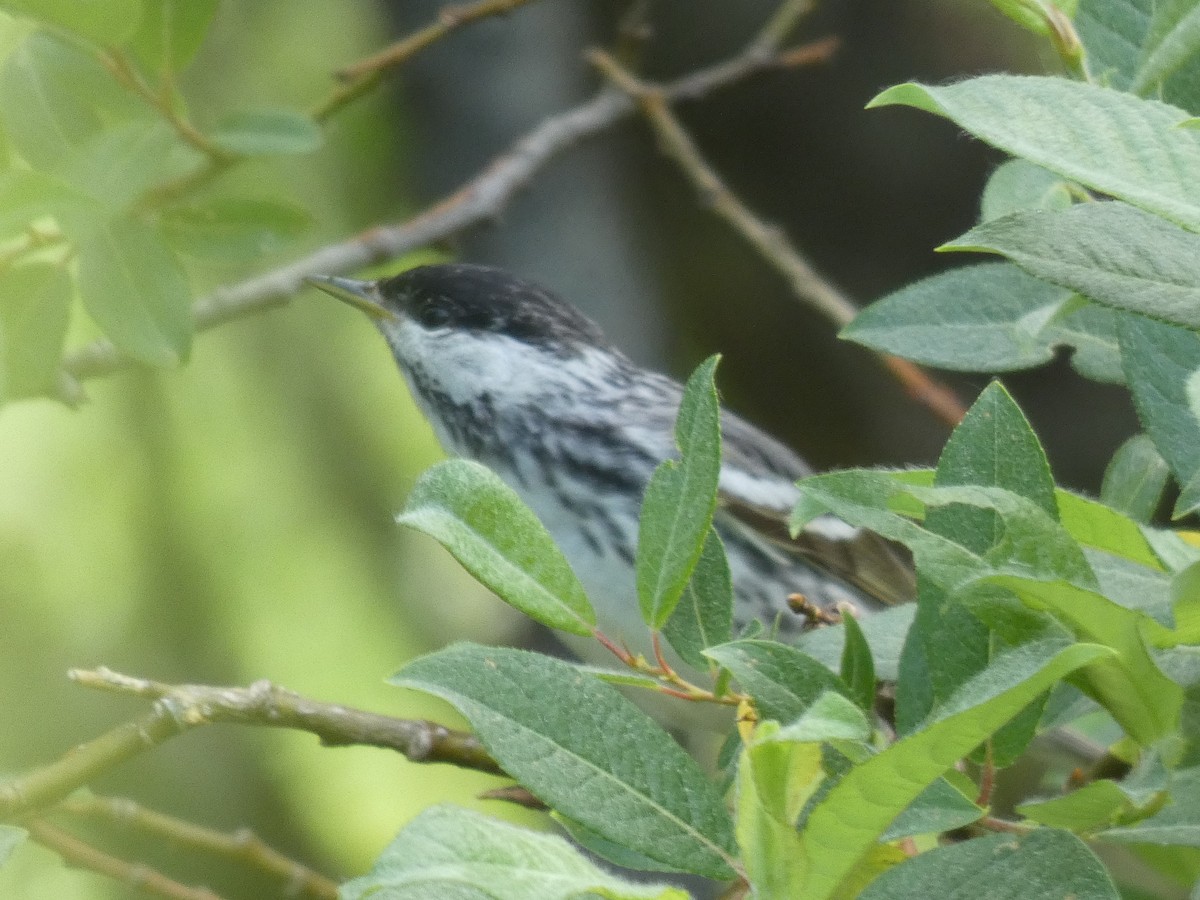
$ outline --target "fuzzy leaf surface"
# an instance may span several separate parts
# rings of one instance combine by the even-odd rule
[[[1200,272],[1194,263],[1200,252],[1200,236],[1128,204],[1117,202],[1082,203],[1060,211],[1034,210],[1022,211],[982,224],[938,249],[989,252],[1003,255],[1029,273],[1114,308],[1139,313],[1192,328],[1200,327]]]
[[[982,263],[946,271],[907,285],[866,307],[839,336],[879,351],[890,353],[928,365],[951,370],[997,372],[1031,368],[1048,362],[1054,357],[1054,343],[1045,337],[1046,327],[1072,296],[1070,291],[1032,277],[1009,263]]]
[[[1053,829],[1039,829],[1022,836],[995,834],[928,851],[884,873],[860,895],[860,900],[891,900],[898,897],[935,897],[941,900],[976,900],[980,898],[1020,898],[1024,900],[1062,900],[1067,897],[1091,900],[1118,900],[1120,895],[1100,860],[1076,837],[1065,831]]]
[[[720,411],[714,376],[719,357],[713,356],[698,366],[686,384],[676,421],[675,434],[681,459],[662,462],[654,473],[646,490],[640,519],[636,565],[637,590],[643,619],[653,630],[661,630],[672,614],[700,558],[716,506],[717,490],[721,464]]]
[[[371,897],[411,896],[416,897],[444,896],[444,891],[467,887],[492,900],[566,900],[586,895],[618,900],[687,900],[686,892],[662,885],[636,884],[599,869],[559,836],[530,831],[470,810],[441,804],[424,810],[397,835],[368,874],[342,885],[339,900],[364,900]]]
[[[1200,171],[1200,132],[1178,127],[1189,115],[1180,108],[1102,87],[1055,77],[989,75],[941,86],[908,83],[885,90],[868,105],[905,104],[947,117],[981,140],[1012,155],[1023,158],[1099,192],[1157,214],[1190,228],[1200,229],[1200,181],[1191,174]]]
[[[1170,474],[1169,468],[1149,437],[1139,433],[1128,439],[1115,453],[1106,469],[1100,493],[1101,501],[1138,522],[1149,522],[1159,505]]]
[[[707,668],[711,663],[702,653],[707,648],[730,641],[732,634],[732,612],[734,600],[730,568],[722,543],[715,529],[710,528],[695,568],[678,604],[663,628],[663,635],[686,663],[700,670]]]
[[[1138,414],[1146,431],[1183,489],[1174,511],[1175,518],[1200,509],[1200,497],[1188,490],[1200,471],[1200,419],[1190,403],[1189,386],[1200,370],[1200,334],[1143,317],[1129,317],[1121,323],[1120,338],[1126,375]]]
[[[847,772],[811,812],[802,834],[805,850],[806,879],[805,900],[832,898],[900,812],[910,805],[933,782],[1062,677],[1110,653],[1106,648],[1083,644],[1066,645],[1058,641],[1039,641],[1017,647],[995,659],[990,667],[972,679],[936,711],[928,724]]]
[[[822,663],[799,650],[775,641],[755,640],[740,640],[707,649],[704,654],[729,670],[753,700],[762,717],[785,724],[795,721],[827,690],[847,695],[847,689],[841,679]]]
[[[1175,846],[1200,847],[1200,768],[1190,768],[1173,774],[1170,783],[1170,802],[1158,813],[1131,826],[1114,828],[1098,833],[1097,837],[1107,841]]]
[[[511,488],[482,464],[455,458],[432,467],[419,478],[396,522],[427,534],[443,545],[474,577],[514,607],[542,624],[578,635],[591,635],[595,625],[595,614],[578,578],[544,526]]]
[[[732,876],[733,825],[718,787],[707,779],[696,762],[653,721],[611,687],[558,660],[524,651],[459,644],[412,662],[390,680],[395,684],[418,689],[447,700],[467,718],[487,750],[509,774],[547,805],[610,841],[650,857],[664,867],[722,880]]]

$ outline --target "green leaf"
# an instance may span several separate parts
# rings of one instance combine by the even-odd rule
[[[24,829],[17,826],[5,824],[0,824],[0,866],[4,865],[15,850],[28,836],[28,832]]]
[[[1055,173],[1022,159],[1010,159],[996,168],[989,178],[982,195],[980,221],[989,221],[1020,210],[1033,209],[1064,209],[1072,204],[1072,196],[1069,183]]]
[[[29,35],[9,56],[0,75],[0,117],[6,134],[19,154],[34,168],[50,171],[71,149],[82,145],[87,138],[100,130],[100,119],[92,101],[93,85],[104,84],[110,77],[97,62],[77,48],[41,31]]]
[[[1047,19],[1049,10],[1054,6],[1046,0],[991,0],[992,5],[1006,16],[1034,34],[1043,35],[1050,34],[1050,25]]]
[[[1141,565],[1119,556],[1087,548],[1084,552],[1097,579],[1100,593],[1125,608],[1143,613],[1166,629],[1174,629],[1176,624],[1173,615],[1170,597],[1170,577],[1159,568]]]
[[[161,222],[168,240],[182,253],[195,257],[234,262],[250,260],[278,253],[311,227],[312,220],[307,211],[296,205],[282,201],[233,196],[217,198],[164,211]]]
[[[968,681],[934,715],[924,728],[904,737],[880,753],[848,771],[811,812],[802,834],[807,872],[804,897],[808,900],[823,900],[833,896],[895,818],[932,783],[1062,677],[1112,652],[1103,647],[1083,644],[1067,645],[1059,641],[1039,641],[1017,647],[993,660],[988,669]]]
[[[465,716],[488,751],[511,776],[549,806],[618,845],[634,849],[668,867],[717,879],[731,878],[732,824],[718,788],[703,775],[697,763],[648,717],[611,687],[579,672],[565,662],[521,651],[459,644],[413,662],[391,679],[392,683],[425,691],[447,700]]]
[[[1056,500],[1060,521],[1074,539],[1085,548],[1094,548],[1152,568],[1163,568],[1140,524],[1107,504],[1059,488],[1056,492]]]
[[[861,627],[853,615],[845,614],[842,619],[845,630],[845,639],[840,668],[841,679],[847,686],[850,698],[863,709],[869,711],[874,709],[876,680],[873,659],[869,645]]]
[[[902,897],[928,897],[940,900],[983,900],[1006,898],[1026,900],[1062,900],[1069,897],[1081,900],[1119,900],[1120,896],[1104,866],[1082,841],[1067,832],[1053,829],[1038,829],[1026,835],[996,834],[933,849],[886,872],[860,895],[859,900],[891,900]]]
[[[69,277],[62,267],[44,263],[34,263],[0,270],[0,398],[9,399],[50,393],[55,385],[67,329],[72,289]]]
[[[1148,436],[1140,434],[1129,438],[1113,456],[1105,472],[1100,494],[1102,502],[1139,522],[1149,522],[1159,507],[1170,472],[1167,465]]]
[[[641,872],[664,871],[674,871],[673,867],[665,866],[657,860],[640,853],[636,849],[619,845],[608,840],[589,828],[562,815],[556,811],[550,811],[551,818],[558,822],[579,845],[599,857],[620,867]]]
[[[917,281],[869,305],[843,330],[839,336],[871,348],[944,369],[993,372],[1032,368],[1053,359],[1053,343],[1043,338],[1042,332],[1071,296],[1070,292],[1031,277],[1008,263],[984,263],[951,270]]]
[[[1107,84],[1121,90],[1126,90],[1137,70],[1139,51],[1145,41],[1150,19],[1156,0],[1081,0],[1075,19],[1075,27],[1085,46],[1089,70],[1098,83]]]
[[[804,852],[794,823],[804,805],[824,779],[821,744],[770,740],[776,729],[772,722],[757,729],[758,738],[742,750],[737,769],[737,837],[743,863],[756,897],[801,897],[803,870],[800,864]]]
[[[313,152],[321,146],[323,138],[320,128],[311,118],[301,113],[284,109],[272,109],[236,112],[224,117],[208,136],[214,145],[230,153],[247,156],[304,154]]]
[[[1061,525],[1038,504],[1007,489],[980,485],[926,487],[908,482],[914,473],[891,473],[880,470],[848,470],[807,477],[797,483],[802,497],[790,524],[794,527],[815,512],[832,512],[852,525],[869,528],[882,536],[908,546],[913,551],[919,573],[941,587],[951,590],[989,571],[1011,571],[1032,577],[1077,579],[1082,584],[1095,582],[1080,548]],[[959,504],[997,512],[1003,525],[1001,540],[983,556],[910,520],[907,516],[923,514],[925,506],[947,506]]]
[[[905,604],[873,613],[859,622],[859,626],[870,646],[877,678],[884,681],[897,681],[901,651],[916,610],[915,604]],[[795,644],[796,648],[815,658],[832,671],[839,669],[845,645],[845,626],[840,624],[809,631],[801,635]]]
[[[1129,317],[1121,323],[1120,338],[1126,374],[1140,419],[1148,434],[1182,487],[1186,488],[1200,472],[1200,420],[1190,401],[1189,383],[1200,369],[1200,334],[1142,317]],[[1175,506],[1174,517],[1179,518],[1200,508],[1200,501],[1189,498],[1185,489]]]
[[[660,630],[670,617],[686,586],[701,554],[714,512],[721,460],[719,404],[713,376],[720,357],[713,356],[696,368],[685,387],[676,423],[675,434],[682,459],[664,461],[655,471],[646,490],[640,519],[636,565],[638,597],[644,621],[654,630]]]
[[[136,33],[132,37],[130,48],[148,71],[158,73],[168,70],[174,74],[186,67],[200,47],[221,0],[143,0],[145,8]]]
[[[1043,825],[1065,828],[1078,832],[1090,831],[1112,823],[1118,816],[1132,807],[1131,800],[1114,781],[1103,779],[1090,782],[1063,796],[1041,801],[1021,804],[1016,809],[1019,814]]]
[[[583,895],[600,896],[614,900],[686,900],[688,894],[678,889],[654,884],[636,884],[599,869],[558,836],[533,832],[472,811],[447,805],[437,805],[423,811],[398,834],[368,874],[342,885],[338,895],[343,900],[401,896],[422,897],[445,896],[444,891],[467,887],[492,900],[555,900]]]
[[[948,439],[935,472],[934,486],[975,485],[1004,488],[1033,503],[1053,518],[1057,518],[1053,481],[1044,451],[1016,402],[997,381],[983,391]],[[928,710],[958,689],[963,682],[985,668],[993,652],[993,634],[967,606],[952,601],[943,588],[922,580],[918,596],[918,611],[902,661],[902,674],[897,693],[897,724],[904,733],[928,714]],[[924,527],[930,532],[950,539],[985,559],[1010,537],[1008,521],[992,508],[948,504],[928,510]],[[1005,762],[1019,754],[1032,736],[1032,720],[1022,717],[1006,728],[1017,729],[997,743],[1006,748]]]
[[[87,140],[62,161],[57,168],[63,180],[79,191],[89,195],[113,212],[123,211],[148,188],[161,178],[166,169],[170,152],[177,144],[174,132],[166,122],[156,119],[144,119],[121,123],[100,132]]]
[[[899,840],[906,837],[928,834],[938,834],[967,826],[983,817],[987,811],[976,804],[945,778],[939,778],[929,785],[904,811],[900,813],[880,838],[884,842]]]
[[[1078,686],[1101,703],[1133,739],[1144,745],[1150,745],[1177,727],[1182,698],[1182,690],[1155,665],[1146,647],[1146,635],[1158,628],[1145,614],[1125,609],[1099,593],[1062,581],[1042,581],[1010,575],[997,575],[986,579],[1013,592],[1032,608],[1050,611],[1082,640],[1092,641],[1110,648],[1114,655],[1099,660],[1079,675]]]
[[[721,541],[716,531],[710,527],[697,564],[678,604],[663,628],[663,634],[685,663],[700,670],[707,668],[711,662],[702,654],[704,649],[730,641],[732,634],[732,611],[734,599],[729,564]]]
[[[1200,768],[1191,768],[1175,773],[1171,779],[1169,789],[1170,801],[1160,812],[1132,826],[1108,829],[1097,834],[1097,838],[1112,842],[1174,846],[1200,847]]]
[[[26,169],[14,169],[0,174],[0,239],[15,237],[25,232],[33,223],[50,216],[72,215],[96,209],[95,202],[58,179],[37,171]]]
[[[131,37],[142,15],[142,0],[5,0],[0,6],[14,13],[25,15],[50,25],[61,27],[95,44],[105,47],[122,45]]]
[[[705,655],[731,671],[745,692],[751,696],[762,718],[786,724],[797,719],[827,690],[847,694],[847,689],[837,676],[817,660],[794,648],[774,641],[758,640],[740,640],[707,649]]]
[[[156,365],[174,365],[188,356],[193,329],[190,305],[191,292],[184,274],[173,254],[156,231],[138,221],[123,219],[90,220],[74,238],[78,251],[78,285],[81,298],[88,313],[117,347],[140,361]]]
[[[1156,6],[1142,49],[1139,67],[1130,87],[1131,92],[1142,94],[1149,93],[1157,86],[1160,90],[1164,81],[1200,52],[1200,9],[1193,0],[1167,0]]]
[[[1028,421],[1007,390],[998,382],[992,382],[979,396],[962,421],[951,434],[940,457],[934,481],[935,486],[972,485],[1004,488],[1032,502],[1054,519],[1059,518],[1053,479],[1045,453]],[[1002,517],[996,512],[985,508],[966,508],[944,507],[928,512],[925,526],[934,531],[935,521],[942,534],[959,538],[961,543],[979,554],[986,554],[1004,538]]]
[[[827,690],[818,696],[799,718],[772,732],[772,737],[763,739],[809,743],[865,742],[870,739],[872,729],[866,713],[850,699],[843,694],[833,690]]]
[[[1200,182],[1191,175],[1200,169],[1200,133],[1175,127],[1189,116],[1182,109],[1096,86],[1055,77],[991,75],[938,87],[910,83],[891,88],[875,98],[868,106],[902,103],[945,116],[986,143],[1030,161],[1095,190],[1193,228],[1200,227]]]
[[[440,463],[424,473],[414,487],[397,522],[427,534],[443,545],[475,578],[515,608],[547,626],[578,635],[590,635],[595,628],[595,614],[573,570],[545,528],[511,488],[486,467],[471,461],[455,459]]]
[[[1104,383],[1125,384],[1117,335],[1117,322],[1127,314],[1085,300],[1077,295],[1060,309],[1059,315],[1047,325],[1043,337],[1049,343],[1074,348],[1070,358],[1071,366],[1084,377]]]
[[[1027,210],[982,224],[938,249],[1001,253],[1031,274],[1075,291],[1110,307],[1148,315],[1193,328],[1200,327],[1200,274],[1193,263],[1200,252],[1200,236],[1122,202],[1082,203],[1062,211]]]

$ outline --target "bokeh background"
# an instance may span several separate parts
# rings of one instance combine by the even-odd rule
[[[88,384],[89,401],[76,411],[44,399],[0,408],[0,770],[15,771],[47,760],[141,710],[137,703],[70,686],[66,669],[99,665],[168,681],[240,683],[266,677],[303,694],[400,715],[453,720],[443,705],[383,684],[408,658],[454,639],[511,642],[531,639],[526,625],[469,580],[431,541],[399,531],[391,520],[418,474],[441,455],[368,323],[335,302],[306,292],[280,310],[227,325],[198,339],[190,363],[177,371],[134,370]],[[866,351],[837,341],[831,326],[796,304],[779,278],[703,207],[639,122],[632,121],[558,160],[492,226],[429,253],[503,265],[545,282],[587,310],[637,360],[681,375],[713,350],[725,353],[720,379],[727,402],[824,465],[931,463],[947,432],[891,382]],[[799,37],[839,36],[837,58],[820,68],[765,74],[682,108],[683,120],[731,186],[758,212],[782,225],[824,273],[863,303],[959,260],[937,257],[931,249],[971,226],[986,173],[999,159],[943,122],[908,109],[863,110],[877,90],[906,79],[937,81],[989,70],[1039,71],[1048,61],[984,0],[825,0]],[[627,4],[604,0],[539,0],[506,17],[467,28],[415,60],[401,76],[333,121],[320,154],[229,176],[271,180],[310,209],[315,226],[298,246],[249,266],[198,275],[198,291],[254,273],[374,223],[400,220],[461,184],[532,125],[588,96],[598,85],[579,53],[610,41]],[[429,803],[448,800],[507,815],[511,810],[475,798],[492,780],[367,749],[321,749],[310,735],[216,726],[174,740],[106,777],[96,787],[222,830],[249,826],[279,848],[337,877],[362,872],[401,825]],[[227,0],[183,84],[196,120],[233,105],[286,104],[305,109],[328,90],[332,71],[435,17],[439,2]],[[1060,482],[1094,491],[1110,452],[1135,426],[1124,395],[1078,380],[1063,363],[1006,380],[1041,432]],[[732,53],[755,31],[775,4],[766,0],[660,0],[648,4],[655,31],[644,49],[647,75],[667,78]],[[122,898],[129,889],[63,868],[50,853],[26,845],[0,873],[0,898]],[[277,888],[148,844],[137,851],[187,882],[203,882],[230,897],[275,896]],[[981,387],[979,379],[949,378],[966,400]],[[17,26],[0,16],[0,52],[10,45]],[[74,342],[95,333],[76,315]]]

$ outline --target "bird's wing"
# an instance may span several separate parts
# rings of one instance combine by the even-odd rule
[[[775,509],[749,503],[725,491],[719,494],[719,505],[726,513],[778,549],[857,588],[881,603],[889,606],[911,601],[915,596],[915,576],[910,555],[906,549],[864,529],[851,527],[831,516],[818,517],[794,538],[790,535],[787,523],[788,514]]]
[[[864,529],[851,527],[831,516],[819,516],[793,539],[788,530],[788,517],[799,495],[793,483],[813,471],[796,453],[728,411],[722,417],[724,461],[719,498],[720,506],[731,516],[780,549],[848,583],[888,606],[913,600],[915,593],[915,576],[908,550]]]

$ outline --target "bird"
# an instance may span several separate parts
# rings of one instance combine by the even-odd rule
[[[634,585],[638,518],[644,491],[657,465],[678,455],[673,430],[683,391],[679,381],[640,366],[611,344],[597,324],[547,288],[499,268],[465,262],[415,266],[393,277],[365,281],[336,276],[310,276],[308,283],[367,313],[385,339],[416,402],[447,453],[477,461],[494,471],[534,512],[562,550],[595,607],[598,625],[611,638],[636,650],[650,652]],[[818,516],[794,537],[787,531],[787,518],[800,495],[795,482],[814,471],[798,454],[736,414],[721,408],[722,460],[714,525],[728,556],[734,591],[733,628],[739,634],[759,624],[784,639],[813,624],[788,598],[801,594],[807,611],[845,609],[863,615],[913,598],[916,582],[906,552],[871,532],[826,515]],[[567,642],[589,662],[598,659],[594,643]]]

